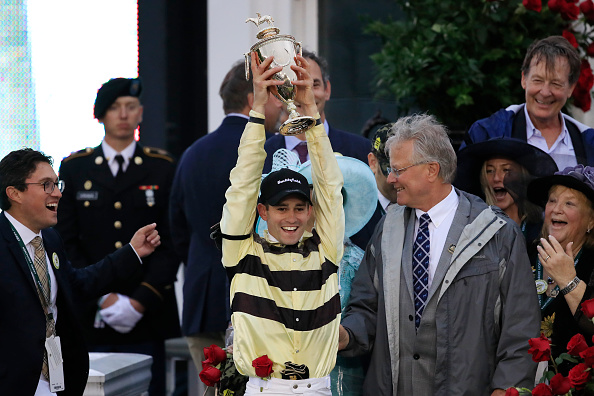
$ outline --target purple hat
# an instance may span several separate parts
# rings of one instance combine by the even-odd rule
[[[561,185],[582,192],[590,201],[594,207],[594,167],[578,165],[574,167],[568,167],[561,171],[557,172],[553,175],[540,178],[531,182],[528,187],[528,199],[532,202],[544,207],[548,199],[548,194],[551,187],[555,185]]]

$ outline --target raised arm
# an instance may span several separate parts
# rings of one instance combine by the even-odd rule
[[[343,242],[345,225],[342,192],[343,178],[328,137],[322,125],[317,125],[306,132],[306,136],[312,169],[312,175],[314,190],[314,202],[316,217],[316,230],[321,239],[322,244],[331,261],[337,265],[341,260],[344,248]],[[313,81],[309,71],[309,64],[302,56],[296,56],[299,66],[292,66],[300,79],[294,82],[296,88],[296,99],[300,104],[304,115],[312,116],[319,119],[317,107],[313,93]]]
[[[240,141],[237,164],[230,173],[231,185],[225,194],[226,202],[223,208],[222,219],[220,225],[222,234],[235,236],[251,234],[254,222],[263,166],[266,155],[264,148],[265,137],[264,120],[264,113],[266,104],[269,98],[269,87],[282,84],[282,82],[270,78],[283,68],[279,67],[268,69],[274,58],[270,57],[257,66],[255,54],[252,53],[251,63],[254,91],[254,101],[250,115],[250,120],[246,126]],[[238,265],[241,254],[241,248],[245,241],[238,241],[223,239],[223,265],[227,267]]]

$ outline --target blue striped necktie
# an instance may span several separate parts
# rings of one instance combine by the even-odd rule
[[[424,213],[419,220],[419,226],[413,247],[413,282],[415,310],[415,330],[419,327],[423,311],[426,306],[429,288],[428,286],[429,274],[430,241],[429,234],[429,224],[431,220],[428,214]]]

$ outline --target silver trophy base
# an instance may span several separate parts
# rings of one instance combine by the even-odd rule
[[[310,129],[314,127],[317,121],[312,117],[306,116],[300,116],[295,118],[290,118],[281,125],[279,129],[280,134],[287,136],[299,135]]]

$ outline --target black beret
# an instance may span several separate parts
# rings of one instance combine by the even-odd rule
[[[98,119],[102,118],[105,114],[107,110],[119,97],[126,96],[140,97],[142,86],[140,78],[129,79],[127,78],[114,78],[103,84],[97,92],[97,95],[94,106],[94,117]]]

